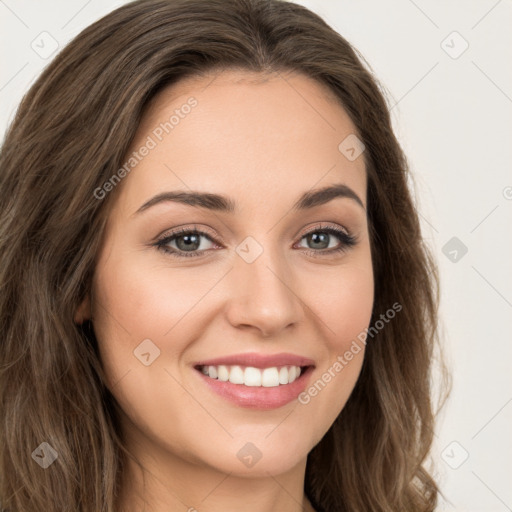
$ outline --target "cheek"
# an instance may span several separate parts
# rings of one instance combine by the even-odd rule
[[[103,340],[124,340],[124,349],[129,348],[133,349],[146,338],[157,340],[173,338],[173,331],[198,302],[211,285],[211,279],[202,279],[192,272],[181,272],[177,269],[171,271],[158,267],[152,268],[142,264],[130,263],[128,257],[116,264],[112,262],[97,273],[96,295],[98,304],[95,325],[104,327]],[[168,348],[172,349],[176,346],[174,341]]]
[[[112,254],[104,264],[97,267],[94,284],[96,307],[93,307],[94,327],[98,342],[101,360],[112,392],[126,413],[139,425],[159,424],[163,409],[155,411],[151,404],[167,404],[174,403],[176,407],[190,399],[169,374],[175,375],[181,380],[181,363],[189,345],[201,336],[208,323],[206,319],[212,309],[208,292],[218,279],[210,272],[159,265],[148,265],[138,253],[125,251],[116,257]],[[217,273],[222,276],[225,270]]]
[[[316,283],[322,285],[322,293],[314,293],[318,299],[314,301],[315,312],[320,316],[323,331],[324,355],[322,362],[315,371],[315,378],[311,380],[309,387],[299,397],[299,404],[311,411],[310,415],[323,420],[316,422],[312,437],[318,442],[335,420],[345,405],[358,379],[365,353],[364,334],[369,325],[373,308],[374,284],[370,259],[363,264],[342,266],[337,269],[329,279],[323,279]]]
[[[325,338],[330,351],[344,351],[357,336],[368,327],[372,313],[374,297],[374,284],[371,264],[369,260],[368,263],[342,266],[334,271],[331,275],[325,275],[320,283],[316,282],[321,290],[316,291],[314,295],[310,291],[310,296],[317,297],[314,302],[314,307],[325,325]]]
[[[191,327],[189,316],[194,307],[212,285],[211,279],[193,277],[192,272],[166,271],[161,267],[149,267],[131,260],[128,253],[116,259],[112,258],[103,266],[98,266],[95,278],[94,290],[95,304],[93,308],[94,328],[98,341],[100,356],[108,381],[108,386],[124,413],[139,430],[143,431],[146,437],[161,441],[165,438],[173,447],[173,451],[178,453],[185,448],[179,442],[186,433],[193,438],[190,424],[185,424],[186,415],[175,414],[183,408],[197,409],[186,390],[178,384],[174,377],[181,379],[176,366],[187,345],[195,336],[195,323]]]

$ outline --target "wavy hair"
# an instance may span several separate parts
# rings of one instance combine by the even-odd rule
[[[116,191],[99,201],[93,193],[120,168],[147,105],[158,91],[183,79],[232,68],[267,73],[293,70],[324,84],[346,110],[365,146],[368,216],[376,294],[371,324],[396,301],[403,306],[399,314],[368,343],[361,374],[347,403],[326,434],[308,455],[304,490],[318,512],[433,512],[440,490],[425,465],[432,442],[434,419],[431,378],[437,343],[438,276],[431,254],[422,239],[418,216],[408,184],[408,163],[394,134],[383,90],[357,51],[319,16],[300,5],[280,0],[136,0],[116,10],[86,28],[55,57],[23,97],[0,151],[0,496],[2,510],[13,512],[60,511],[115,512],[123,466],[130,455],[119,435],[119,405],[108,390],[91,324],[76,325],[73,319],[79,305],[89,291],[104,228]],[[43,440],[56,450],[58,457],[45,471],[33,460]]]

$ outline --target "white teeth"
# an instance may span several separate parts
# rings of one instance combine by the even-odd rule
[[[262,373],[260,370],[253,367],[246,367],[244,373],[244,381],[243,383],[247,386],[251,386],[258,387],[262,385]]]
[[[267,387],[274,387],[279,386],[279,376],[278,369],[275,367],[271,368],[267,368],[263,370],[262,375],[262,386]]]
[[[229,381],[234,384],[243,384],[244,382],[244,373],[240,366],[232,366],[229,375]]]
[[[229,371],[228,367],[221,365],[217,367],[218,380],[223,381],[228,381],[229,377]],[[214,378],[211,373],[210,377]],[[212,368],[211,366],[208,368]]]
[[[293,382],[301,375],[301,368],[297,366],[272,367],[263,369],[252,367],[242,367],[238,365],[228,366],[224,365],[214,366],[201,366],[201,372],[213,379],[217,379],[224,382],[228,381],[232,383],[252,387],[276,387],[280,385],[285,385]]]

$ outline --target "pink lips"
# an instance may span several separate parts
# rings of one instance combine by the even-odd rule
[[[260,369],[269,367],[290,366],[314,366],[314,361],[308,358],[288,353],[282,353],[271,355],[265,355],[258,353],[245,353],[220,357],[213,359],[196,362],[194,366],[214,366],[223,365],[230,366],[235,365],[255,367]]]
[[[237,406],[259,410],[268,410],[284,406],[297,398],[306,388],[315,365],[313,360],[292,354],[283,353],[272,355],[264,355],[257,353],[247,353],[216,358],[197,362],[195,366],[198,375],[209,388],[214,392]],[[220,381],[203,374],[200,366],[215,366],[224,365],[229,366],[238,365],[244,367],[250,366],[260,368],[287,366],[300,366],[303,370],[298,378],[293,383],[271,387],[251,387],[239,384],[234,384],[228,381]]]

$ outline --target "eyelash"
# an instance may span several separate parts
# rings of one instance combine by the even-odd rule
[[[340,247],[321,250],[305,249],[306,254],[310,256],[316,257],[341,253],[347,250],[356,244],[357,240],[355,236],[349,234],[341,229],[330,226],[324,227],[320,226],[305,233],[300,239],[301,240],[311,234],[316,233],[324,233],[337,236],[341,242]],[[165,253],[177,258],[188,257],[201,257],[206,250],[200,251],[195,251],[187,252],[168,248],[167,244],[183,235],[199,235],[205,237],[215,244],[215,242],[209,234],[199,230],[194,227],[194,229],[187,228],[183,228],[165,235],[157,241],[154,245]]]

